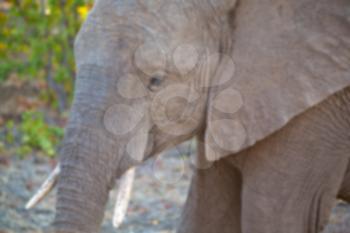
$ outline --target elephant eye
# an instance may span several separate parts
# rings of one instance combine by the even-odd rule
[[[163,75],[157,74],[152,76],[151,77],[149,81],[148,88],[149,89],[152,91],[154,91],[158,90],[158,89],[161,85],[163,81],[164,77]]]

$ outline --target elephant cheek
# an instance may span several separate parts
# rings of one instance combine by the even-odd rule
[[[201,99],[199,93],[198,93],[190,87],[182,84],[177,84],[173,85],[170,85],[156,95],[153,100],[150,107],[152,120],[162,133],[173,136],[175,138],[186,138],[191,136],[195,130],[199,127],[200,119],[203,115]]]

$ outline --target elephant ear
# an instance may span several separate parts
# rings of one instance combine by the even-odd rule
[[[224,54],[217,53],[209,56],[207,62],[207,67],[211,67],[216,66],[215,70],[207,70],[206,73],[207,80],[203,86],[209,88],[209,97],[206,122],[206,128],[204,138],[204,147],[207,160],[214,161],[223,157],[226,155],[239,150],[244,143],[246,135],[244,127],[239,120],[239,112],[243,106],[243,98],[240,92],[234,88],[234,80],[235,66],[232,58]]]
[[[227,88],[227,89],[218,94],[214,95],[210,98],[207,119],[207,127],[205,133],[204,144],[206,157],[208,161],[214,161],[240,150],[245,145],[247,134],[244,126],[239,119],[237,111],[243,106],[243,100],[241,94],[236,90],[232,88]]]
[[[235,71],[232,80],[216,87],[210,87],[206,131],[204,140],[207,160],[213,161],[242,150],[267,137],[283,127],[295,117],[312,107],[320,103],[335,93],[342,90],[350,85],[350,24],[348,12],[350,8],[350,1],[307,0],[295,1],[281,0],[279,9],[274,1],[270,0],[260,1],[241,1],[239,6],[235,13],[235,29],[232,54],[230,54],[235,66]],[[219,70],[219,74],[213,75],[210,83],[215,83],[227,74]]]

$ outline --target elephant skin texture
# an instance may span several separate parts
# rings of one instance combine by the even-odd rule
[[[227,0],[151,1],[131,0],[127,1],[97,0],[75,41],[75,54],[77,74],[73,103],[60,154],[61,173],[57,185],[56,215],[53,225],[56,233],[95,233],[99,231],[109,193],[116,179],[128,170],[164,150],[194,137],[198,139],[198,153],[195,163],[196,170],[179,232],[302,233],[317,233],[323,229],[338,193],[347,193],[341,187],[349,163],[350,69],[350,23],[349,18],[350,2],[346,0],[303,0],[289,1],[257,0],[233,1]],[[203,208],[224,199],[212,214],[203,215]]]
[[[283,128],[251,147],[236,154],[231,155],[214,163],[208,169],[198,170],[192,179],[190,190],[183,213],[179,233],[199,232],[204,233],[212,233],[217,231],[231,233],[252,232],[256,233],[275,232],[292,233],[296,232],[311,233],[322,232],[326,224],[337,197],[349,202],[349,179],[350,145],[348,141],[350,134],[350,86],[320,104],[308,110],[292,120]],[[203,151],[199,146],[198,150]]]

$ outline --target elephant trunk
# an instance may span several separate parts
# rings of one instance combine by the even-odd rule
[[[99,232],[99,228],[104,215],[104,211],[110,189],[113,187],[115,179],[128,169],[131,165],[129,160],[123,154],[123,142],[118,140],[106,130],[103,121],[103,116],[108,105],[105,95],[106,91],[102,91],[100,95],[96,89],[92,78],[79,76],[77,81],[74,102],[72,109],[69,123],[66,129],[64,140],[60,153],[60,161],[61,171],[57,185],[58,189],[57,191],[56,214],[53,226],[56,233],[94,233]],[[100,80],[104,77],[98,76]],[[94,73],[91,69],[89,73]]]
[[[102,158],[108,156],[106,151],[111,149],[101,147],[103,139],[101,134],[88,129],[84,130],[80,129],[72,129],[66,134],[73,134],[68,137],[74,137],[74,141],[64,144],[62,151],[61,164],[61,174],[58,183],[58,187],[56,209],[56,215],[54,225],[57,232],[78,233],[82,232],[87,233],[94,233],[99,232],[99,227],[103,218],[103,214],[109,191],[113,183],[112,181],[116,170],[111,166],[110,159]]]

